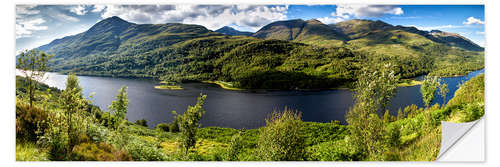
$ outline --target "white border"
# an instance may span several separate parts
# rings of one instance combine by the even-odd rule
[[[0,88],[2,93],[0,103],[3,112],[0,118],[2,138],[0,137],[3,148],[0,155],[2,159],[2,166],[105,166],[204,166],[281,166],[285,167],[298,166],[420,166],[424,165],[435,166],[499,166],[498,149],[500,148],[498,143],[499,135],[498,130],[500,117],[497,111],[500,107],[496,101],[500,100],[500,89],[495,85],[500,85],[499,78],[500,76],[496,75],[499,71],[498,67],[500,53],[498,45],[500,44],[500,27],[495,16],[500,15],[498,1],[492,0],[488,1],[482,0],[407,0],[403,1],[391,0],[307,0],[235,0],[231,1],[223,0],[198,0],[194,1],[172,0],[166,0],[160,1],[156,0],[89,0],[85,1],[77,0],[73,1],[55,0],[46,0],[42,1],[30,0],[17,0],[8,2],[2,1],[0,8],[3,23],[1,27],[1,45],[0,66],[2,73],[2,79]],[[453,163],[431,162],[268,162],[238,162],[234,163],[230,162],[157,162],[120,162],[116,163],[110,162],[20,162],[15,162],[15,111],[15,100],[14,96],[15,85],[14,77],[15,73],[14,68],[15,61],[14,57],[15,49],[15,4],[124,4],[241,4],[351,4],[430,4],[434,5],[443,4],[482,4],[486,3],[485,7],[486,33],[486,42],[485,46],[486,50],[486,112],[485,116],[486,128],[486,163]],[[467,155],[467,152],[462,153]]]

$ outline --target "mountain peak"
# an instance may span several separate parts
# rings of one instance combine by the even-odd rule
[[[112,23],[116,24],[123,23],[131,24],[131,23],[124,20],[117,16],[111,16],[113,17],[109,17],[102,20],[95,25],[102,23]]]
[[[241,36],[239,35],[247,36],[251,36],[252,33],[250,32],[240,31],[228,26],[225,26],[221,28],[216,30],[215,32],[221,33],[227,35],[232,35]]]
[[[312,19],[305,21],[310,24],[324,24],[322,22],[316,19]]]

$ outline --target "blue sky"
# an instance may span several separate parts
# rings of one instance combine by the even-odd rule
[[[210,29],[214,30],[226,25],[244,31],[256,31],[263,26],[273,21],[293,19],[317,19],[326,24],[330,24],[351,19],[361,19],[380,20],[395,25],[414,26],[423,30],[429,30],[436,29],[448,32],[458,33],[470,39],[479,45],[484,46],[484,5],[478,5],[345,5],[241,5],[119,5],[41,5],[37,6],[16,5],[16,51],[34,48],[46,44],[55,39],[83,32],[102,19],[113,16],[118,16],[127,21],[141,24],[146,23],[158,24],[171,22],[175,22],[202,25]]]

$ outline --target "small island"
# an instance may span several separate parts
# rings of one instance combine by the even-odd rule
[[[185,89],[183,88],[179,85],[174,82],[164,81],[160,81],[161,85],[157,85],[153,87],[157,89],[174,90],[181,90]]]

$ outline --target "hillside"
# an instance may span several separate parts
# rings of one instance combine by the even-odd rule
[[[326,25],[317,20],[313,19],[305,21],[301,19],[297,19],[295,20],[279,21],[271,23],[265,26],[252,35],[255,37],[263,39],[273,39],[294,41],[298,41],[306,43],[314,43],[318,44],[325,43],[334,43],[328,45],[340,46],[346,38],[345,35]]]
[[[359,69],[369,65],[384,63],[391,63],[397,65],[394,70],[404,78],[408,78],[423,74],[430,73],[442,76],[462,75],[473,70],[484,68],[484,52],[472,51],[445,43],[439,38],[411,27],[394,26],[380,21],[352,20],[329,26],[316,20],[299,20],[277,21],[265,26],[250,37],[226,35],[211,31],[202,26],[176,23],[158,24],[138,24],[127,22],[115,16],[103,20],[86,31],[76,35],[55,40],[37,49],[56,55],[52,66],[54,71],[63,72],[74,72],[81,75],[87,75],[121,77],[145,77],[178,82],[197,81],[223,81],[238,88],[257,89],[324,89],[338,87],[348,87],[357,77]],[[462,42],[460,46],[466,46]]]
[[[216,30],[215,32],[221,33],[226,35],[237,36],[250,36],[254,33],[250,32],[242,31],[239,31],[233,28],[228,26],[225,26],[221,28]]]

